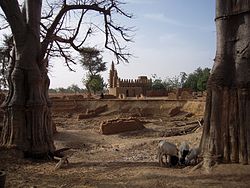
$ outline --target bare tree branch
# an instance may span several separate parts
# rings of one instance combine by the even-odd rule
[[[51,41],[51,39],[50,39],[54,32],[58,24],[61,20],[62,18],[65,14],[66,13],[71,10],[77,10],[75,9],[86,10],[91,10],[104,13],[105,14],[110,14],[110,12],[104,8],[98,7],[99,6],[95,4],[87,5],[86,4],[80,5],[68,5],[64,4],[64,5],[55,18],[53,23],[52,24],[50,28],[48,28],[48,32],[46,37],[44,41],[42,43],[42,56],[44,56],[46,49]]]
[[[57,41],[56,46],[61,48],[59,50],[65,49],[59,45],[62,44],[69,44],[75,50],[79,52],[83,46],[89,36],[93,33],[93,29],[90,27],[86,31],[84,37],[78,43],[77,40],[82,36],[82,32],[80,32],[83,22],[83,18],[87,12],[94,12],[99,13],[103,15],[103,29],[101,26],[91,23],[91,25],[95,26],[98,30],[104,33],[105,39],[104,43],[106,48],[114,53],[117,59],[117,62],[123,61],[128,62],[128,59],[131,54],[126,52],[126,46],[121,47],[121,41],[117,38],[121,38],[124,42],[132,42],[132,37],[128,33],[132,31],[132,28],[128,28],[121,26],[115,25],[110,14],[116,13],[129,18],[133,17],[118,7],[123,4],[117,0],[104,0],[100,1],[96,0],[76,0],[70,4],[66,1],[63,2],[57,15],[51,16],[51,14],[55,12],[55,6],[51,6],[52,10],[47,14],[47,18],[54,18],[51,24],[41,24],[45,37],[43,34],[42,49],[42,58],[48,52],[47,49],[49,45],[55,41]],[[65,19],[67,14],[71,18],[70,11],[81,11],[81,13],[75,13],[80,15],[77,21],[77,26],[71,29],[70,27],[66,27],[66,21]],[[74,59],[70,58],[72,61]]]
[[[5,14],[6,17],[11,28],[13,36],[14,36],[17,47],[22,43],[23,43],[23,38],[18,36],[24,36],[22,35],[25,31],[26,25],[23,19],[22,18],[22,14],[17,0],[0,0],[0,5]]]
[[[54,42],[57,44],[60,54],[64,59],[66,64],[70,71],[76,71],[71,68],[69,63],[71,63],[75,64],[75,63],[71,58],[70,54],[69,54],[65,51],[66,50],[62,48],[60,44],[56,41]]]

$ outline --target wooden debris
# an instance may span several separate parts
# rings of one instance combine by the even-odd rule
[[[61,168],[62,166],[66,164],[66,165],[69,164],[68,157],[68,156],[64,156],[64,158],[63,156],[55,166],[55,170],[57,170]]]
[[[200,169],[203,165],[204,162],[202,160],[201,162],[194,166],[189,172],[189,173],[193,172],[198,169]]]
[[[218,162],[218,161],[221,157],[221,155],[205,155],[207,156],[203,156],[203,160],[195,166],[189,171],[189,173],[193,172],[198,169],[202,168],[206,171],[205,172],[209,174],[210,172],[211,174],[212,167],[216,165]]]
[[[197,124],[197,120],[194,125],[194,123],[190,124],[187,124],[187,122],[184,126],[171,128],[170,129],[166,129],[162,136],[166,137],[175,136],[184,135],[189,134],[194,132],[200,127],[198,123]]]

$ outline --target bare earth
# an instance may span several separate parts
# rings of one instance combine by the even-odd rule
[[[64,165],[59,169],[55,170],[56,161],[33,161],[26,159],[19,159],[13,156],[13,152],[1,150],[0,161],[0,169],[4,169],[7,173],[6,183],[6,187],[59,187],[63,188],[74,187],[116,187],[165,187],[250,187],[250,165],[228,164],[221,164],[213,167],[210,173],[205,172],[202,168],[195,171],[191,171],[193,166],[182,167],[178,166],[173,168],[167,167],[160,167],[156,158],[157,145],[160,140],[167,140],[178,145],[183,141],[187,141],[193,146],[198,146],[202,131],[202,127],[198,128],[194,133],[168,137],[164,136],[164,132],[168,129],[176,127],[176,122],[183,123],[191,122],[200,118],[200,114],[196,114],[192,117],[184,118],[185,113],[181,113],[173,117],[169,117],[168,113],[145,117],[138,117],[139,119],[144,120],[146,129],[138,131],[129,132],[112,135],[103,135],[99,133],[99,129],[101,121],[120,117],[128,117],[132,114],[126,113],[122,113],[109,109],[109,111],[101,114],[93,118],[78,120],[78,113],[70,113],[66,111],[53,113],[53,118],[59,132],[55,134],[55,144],[57,148],[71,147],[71,149],[65,152],[69,156],[69,165]]]

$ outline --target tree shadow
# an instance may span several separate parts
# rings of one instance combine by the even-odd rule
[[[67,166],[64,167],[67,168],[74,168],[91,167],[96,167],[94,166],[102,167],[117,168],[130,167],[128,168],[139,167],[159,167],[159,164],[156,162],[128,162],[122,161],[106,162],[104,161],[100,162],[96,161],[98,162],[83,162],[71,163]]]
[[[101,161],[98,161],[94,162],[82,162],[70,163],[66,166],[63,168],[67,169],[71,168],[75,168],[92,167],[99,167],[116,168],[126,168],[124,167],[130,168],[147,167],[154,167],[162,169],[182,169],[186,167],[184,166],[178,165],[174,166],[170,166],[164,165],[166,166],[160,166],[158,162],[149,162],[145,161],[141,162],[121,161],[117,161],[109,162],[111,161],[105,162],[106,161],[99,162]]]

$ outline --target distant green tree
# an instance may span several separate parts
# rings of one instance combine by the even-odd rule
[[[103,62],[101,54],[101,51],[95,48],[87,47],[89,48],[82,48],[80,54],[82,57],[80,61],[84,69],[88,71],[90,75],[95,75],[99,74],[99,73],[107,70],[106,63],[108,62]]]
[[[180,76],[175,76],[169,79],[169,80],[171,84],[171,87],[174,89],[180,88],[181,87]]]
[[[203,91],[206,90],[206,87],[208,79],[210,74],[210,70],[209,68],[205,68],[205,70],[204,68],[202,74],[198,79],[197,84],[197,88],[199,91]]]
[[[163,84],[165,89],[168,91],[174,90],[173,89],[171,78],[166,78],[162,81],[162,85]]]
[[[88,75],[86,79],[87,80],[82,81],[85,83],[86,87],[89,92],[94,92],[92,93],[96,94],[96,92],[100,92],[103,91],[107,84],[104,81],[100,74],[96,74],[98,75]]]
[[[57,93],[57,89],[51,88],[49,89],[49,93]]]
[[[165,91],[165,88],[163,80],[155,74],[152,74],[152,84],[151,89],[154,90],[163,90],[164,89]]]
[[[67,93],[67,89],[63,88],[64,87],[58,87],[60,88],[56,88],[58,94],[59,93]]]
[[[180,74],[176,76],[169,78],[168,76],[163,82],[163,84],[165,88],[167,91],[171,91],[178,88],[182,88],[187,78],[187,74],[184,72],[180,72]]]
[[[187,79],[187,75],[188,76],[185,72],[180,72],[180,84],[181,88],[182,88],[184,84]]]
[[[206,85],[210,74],[210,70],[209,68],[205,68],[203,69],[199,67],[192,73],[191,73],[188,75],[186,80],[183,85],[184,88],[190,88],[194,91],[202,91],[206,90]]]
[[[188,77],[186,81],[183,85],[183,88],[190,88],[194,91],[195,91],[199,90],[197,88],[197,81],[198,79],[196,74],[192,73],[191,72],[188,76]]]
[[[72,85],[66,88],[62,87],[56,88],[50,88],[49,91],[51,93],[75,93],[80,92],[78,93],[83,92],[84,92],[84,89],[79,88],[78,85],[74,84],[72,84]]]
[[[73,84],[67,88],[68,91],[76,94],[77,92],[79,93],[83,90],[77,86],[79,85]]]
[[[84,83],[88,91],[89,92],[94,91],[94,93],[97,91],[101,91],[104,87],[104,83],[103,79],[100,74],[102,72],[107,70],[106,63],[107,62],[103,62],[101,54],[101,51],[95,48],[87,47],[89,48],[82,48],[80,54],[82,57],[80,61],[84,69],[88,71],[87,75],[85,79],[83,79],[83,83]],[[96,85],[99,84],[101,85]]]
[[[155,79],[154,81],[153,79],[152,85],[152,89],[155,90],[165,90],[165,87],[163,81],[160,79]]]

